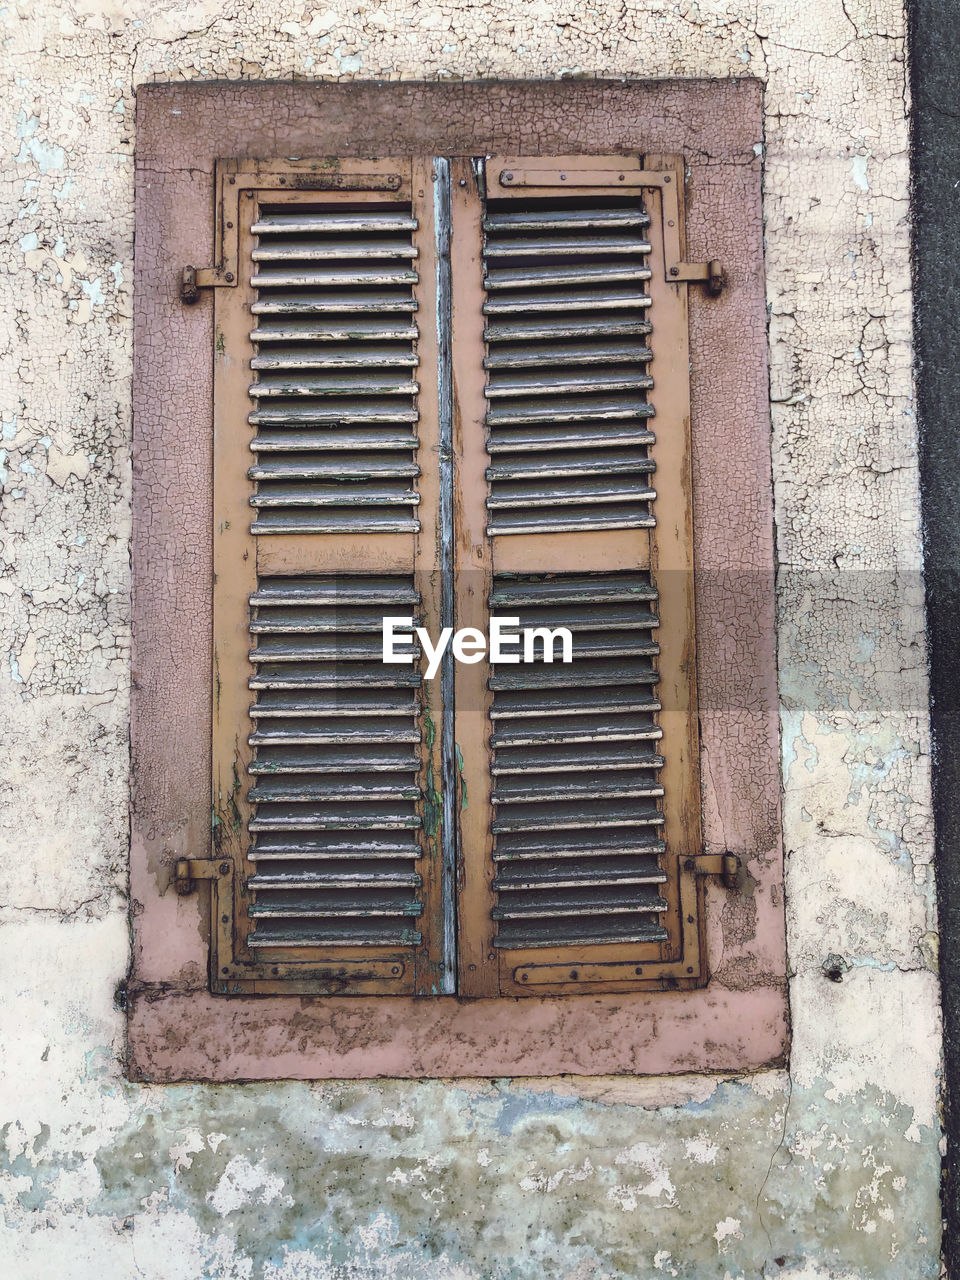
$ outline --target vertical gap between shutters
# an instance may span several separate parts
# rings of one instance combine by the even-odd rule
[[[433,162],[437,281],[438,415],[440,490],[440,522],[441,626],[455,627],[454,606],[453,456],[452,449],[453,410],[451,231],[451,184],[450,163],[446,158],[435,158]],[[442,794],[441,798],[442,902],[442,994],[451,994],[456,991],[457,954],[456,884],[458,860],[457,786],[455,760],[454,699],[454,657],[449,647],[444,655],[440,672],[442,709],[441,760]]]

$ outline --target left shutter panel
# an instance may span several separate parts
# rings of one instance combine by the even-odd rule
[[[437,441],[434,236],[428,171],[415,161],[344,161],[224,164],[219,175],[223,227],[237,230],[236,285],[216,289],[214,533],[213,857],[231,865],[233,887],[214,922],[211,980],[214,991],[408,994],[444,988],[436,742],[441,715],[416,663],[386,666],[382,661],[382,617],[411,617],[436,631],[439,610],[438,491],[434,460]]]

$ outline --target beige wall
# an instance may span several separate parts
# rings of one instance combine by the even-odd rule
[[[691,1277],[918,1277],[938,1274],[938,1023],[909,314],[907,136],[902,7],[894,3],[634,3],[340,4],[246,0],[151,3],[31,0],[3,10],[3,78],[10,109],[1,195],[8,224],[0,312],[0,837],[4,1156],[8,1273],[19,1277],[268,1277],[272,1280]],[[775,491],[781,575],[780,660],[793,1044],[791,1069],[742,1080],[716,1079],[137,1087],[122,1080],[123,1019],[113,995],[126,970],[129,450],[134,96],[139,83],[188,77],[326,78],[555,77],[567,74],[641,77],[754,75],[765,82],[765,196]],[[849,966],[841,983],[827,981],[820,965],[833,952]]]

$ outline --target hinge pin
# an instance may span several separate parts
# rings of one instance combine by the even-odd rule
[[[199,289],[197,279],[197,269],[193,266],[185,266],[182,271],[180,287],[180,297],[182,302],[189,305],[196,303],[199,297]]]
[[[181,896],[186,896],[193,892],[195,885],[190,875],[190,868],[189,861],[185,859],[181,859],[177,861],[175,869],[175,884],[176,892]]]
[[[737,888],[740,868],[740,859],[736,854],[725,852],[722,856],[723,869],[722,874],[722,879],[725,887],[730,890]]]

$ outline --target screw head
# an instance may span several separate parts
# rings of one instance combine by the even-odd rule
[[[507,182],[512,182],[514,176],[512,172],[504,172],[502,175],[502,181]]]
[[[228,282],[232,282],[234,279],[234,273],[230,272],[225,272],[225,278]]]
[[[679,275],[679,268],[676,266],[672,266],[670,269],[670,275],[675,277]]]
[[[665,175],[663,180],[665,184],[670,183],[671,179],[670,175]]]
[[[219,866],[218,870],[221,875],[226,875],[230,872],[231,864],[227,862],[222,862]]]

